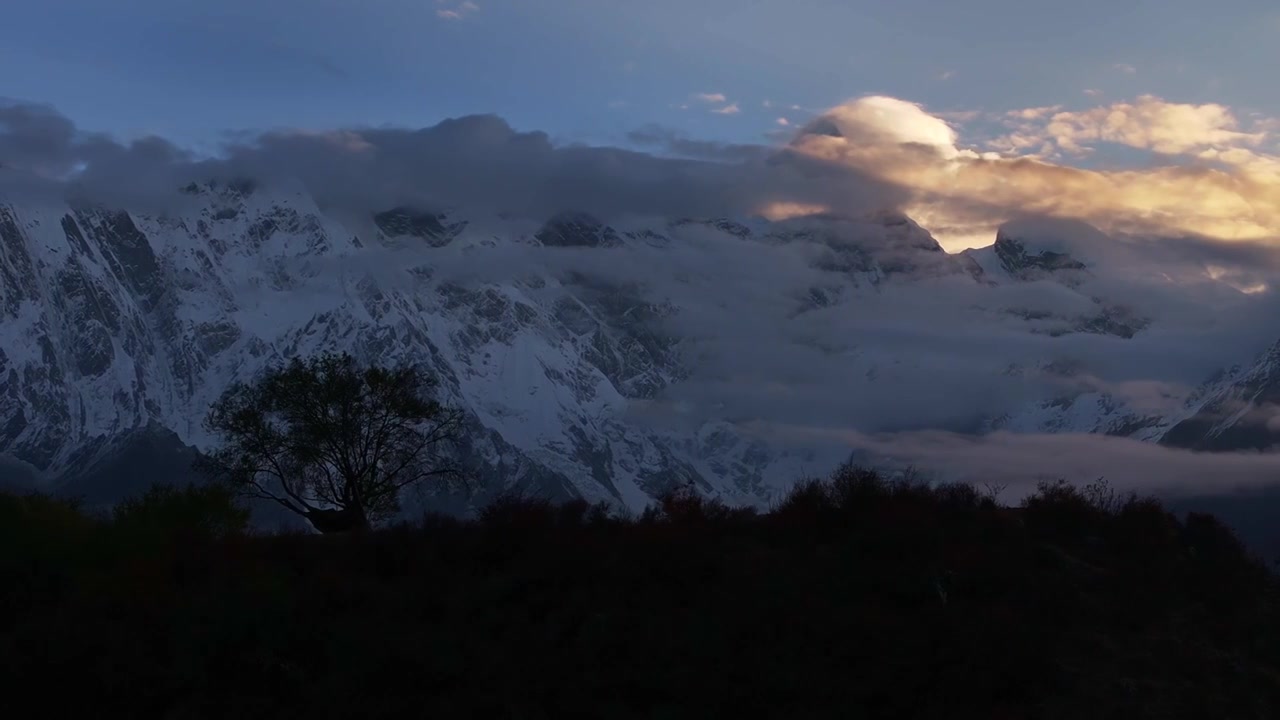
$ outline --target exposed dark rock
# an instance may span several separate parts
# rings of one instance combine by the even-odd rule
[[[0,206],[0,299],[7,314],[13,316],[24,299],[35,299],[36,295],[34,269],[27,249],[24,235],[14,215],[5,206]]]
[[[1084,270],[1086,265],[1067,254],[1046,250],[1039,253],[1028,253],[1022,242],[1002,234],[997,237],[994,247],[994,251],[1005,269],[1012,274],[1017,274],[1032,270],[1051,272],[1062,270]]]
[[[589,215],[575,212],[565,212],[557,215],[547,222],[534,237],[543,245],[549,247],[611,247],[620,245],[621,241],[615,230]]]
[[[679,227],[693,224],[706,226],[717,229],[730,235],[744,239],[752,235],[751,229],[742,224],[732,220],[724,218],[706,219],[708,220],[689,219],[687,218],[678,220],[672,223],[672,227]]]
[[[77,213],[77,219],[81,227],[85,228],[96,243],[103,258],[110,268],[136,296],[140,307],[145,311],[150,311],[157,305],[164,290],[159,263],[146,236],[138,229],[127,212],[112,212],[93,210],[82,210]]]
[[[379,229],[388,237],[399,237],[404,236],[420,238],[433,247],[442,247],[448,245],[465,226],[466,222],[445,225],[447,218],[444,214],[423,212],[404,207],[398,207],[375,215],[374,220]]]

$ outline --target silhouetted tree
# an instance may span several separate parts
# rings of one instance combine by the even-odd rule
[[[362,367],[348,354],[325,354],[272,369],[254,383],[233,385],[213,407],[205,425],[224,440],[223,446],[203,460],[207,472],[238,487],[249,496],[271,500],[306,518],[319,532],[328,533],[368,528],[372,521],[389,516],[399,509],[399,490],[416,483],[460,477],[457,468],[441,453],[458,438],[462,414],[433,400],[435,379],[410,364],[394,368]]]

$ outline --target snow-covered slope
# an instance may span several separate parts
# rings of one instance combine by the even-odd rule
[[[532,269],[514,282],[457,281],[435,267],[476,268],[484,275],[484,250],[494,245],[606,250],[630,243],[652,246],[670,242],[663,227],[625,234],[586,216],[566,212],[541,225],[488,218],[483,232],[467,232],[468,221],[396,207],[351,228],[324,214],[304,194],[241,186],[190,186],[187,209],[162,216],[63,204],[0,204],[0,306],[4,314],[0,372],[0,450],[53,481],[75,477],[106,461],[123,439],[145,431],[170,431],[183,443],[202,448],[211,442],[200,426],[211,402],[234,380],[248,377],[284,357],[340,349],[377,362],[422,361],[440,375],[447,399],[468,409],[471,418],[466,457],[487,486],[527,485],[554,498],[575,495],[641,507],[655,494],[689,483],[733,502],[757,502],[770,496],[770,470],[788,459],[720,423],[708,423],[691,435],[675,436],[627,422],[628,403],[652,397],[682,375],[677,339],[662,334],[658,321],[676,309],[643,297],[639,288],[573,272],[558,275]],[[671,222],[671,230],[690,225],[736,234],[745,225]]]
[[[1251,364],[1230,367],[1197,390],[1189,399],[1184,411],[1159,439],[1162,444],[1208,451],[1267,450],[1280,443],[1280,341],[1269,348]]]
[[[210,446],[201,424],[209,406],[227,386],[287,357],[339,349],[378,362],[421,361],[439,375],[446,400],[467,409],[470,425],[462,455],[489,492],[520,485],[551,497],[579,496],[637,507],[679,484],[736,503],[768,503],[795,478],[833,459],[759,431],[761,420],[782,426],[823,409],[804,406],[802,389],[825,381],[824,401],[844,393],[851,414],[830,419],[835,426],[875,414],[880,429],[940,422],[1036,431],[1064,429],[1139,434],[1167,424],[1079,382],[1065,397],[1026,394],[1029,376],[1064,375],[1052,353],[1064,337],[1097,337],[1114,350],[1145,332],[1153,322],[1143,309],[1105,296],[1105,243],[1081,228],[1007,227],[994,247],[952,256],[912,220],[893,212],[858,218],[621,219],[607,223],[574,211],[539,220],[399,207],[357,218],[324,211],[301,190],[240,185],[189,185],[182,204],[158,214],[51,200],[0,201],[0,452],[44,479],[111,494],[101,483],[144,465],[137,447]],[[932,319],[982,353],[962,359],[960,345],[929,354],[913,324]],[[721,261],[691,269],[689,249],[714,249]],[[953,376],[970,382],[954,394],[955,411],[941,395]],[[785,374],[796,378],[790,387],[751,381]],[[786,346],[806,353],[773,357]],[[760,410],[762,396],[780,410]]]

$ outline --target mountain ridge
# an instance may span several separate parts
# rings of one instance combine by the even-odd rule
[[[441,378],[445,399],[467,410],[469,435],[460,453],[488,493],[523,487],[556,499],[576,496],[635,508],[678,486],[730,502],[768,505],[801,473],[836,456],[782,446],[751,430],[751,416],[719,415],[713,402],[691,421],[680,420],[684,401],[666,396],[688,382],[696,366],[697,339],[680,328],[696,312],[655,290],[648,277],[626,276],[626,264],[642,259],[662,269],[661,281],[692,286],[715,277],[686,278],[676,251],[706,246],[731,258],[741,250],[785,249],[795,281],[777,300],[792,324],[855,309],[868,298],[916,298],[931,292],[964,292],[982,301],[965,311],[1005,333],[1060,336],[1086,334],[1127,341],[1151,325],[1149,317],[1081,290],[1095,266],[1068,254],[1047,256],[1002,231],[991,248],[947,254],[926,230],[901,213],[885,212],[862,218],[823,216],[771,222],[757,218],[639,219],[609,222],[570,210],[540,221],[395,207],[353,223],[340,221],[303,192],[241,182],[187,186],[189,204],[169,213],[134,212],[78,202],[0,203],[0,273],[5,340],[0,355],[0,453],[32,468],[48,482],[85,486],[83,467],[106,461],[98,453],[134,432],[172,433],[182,446],[200,449],[212,441],[199,426],[209,405],[226,386],[285,358],[326,350],[348,351],[367,361],[420,361]],[[909,348],[887,348],[855,338],[845,349],[812,347],[880,387],[929,370]],[[1060,287],[1079,312],[984,305],[983,287],[1016,289]],[[1123,403],[1098,400],[1090,416],[1152,428],[1158,422],[1122,410]],[[647,407],[666,414],[662,424],[643,422]]]

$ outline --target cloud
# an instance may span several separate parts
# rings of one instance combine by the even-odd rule
[[[711,109],[711,112],[719,114],[728,115],[737,114],[741,112],[739,104],[735,102],[729,102],[727,96],[722,93],[714,92],[716,93],[698,93],[691,96],[696,100],[705,104],[712,105],[720,105],[720,107]],[[682,105],[682,110],[686,107]],[[767,106],[768,101],[765,101]]]
[[[0,104],[0,162],[21,167],[29,167],[43,174],[57,176],[68,171],[76,159],[72,146],[77,138],[77,131],[73,123],[48,106],[12,103]]]
[[[983,117],[988,114],[978,110],[955,110],[953,111],[940,111],[933,114],[937,117],[946,121],[954,123],[963,123],[972,121]]]
[[[893,98],[864,97],[831,109],[804,128],[791,143],[793,150],[860,169],[913,192],[910,213],[952,229],[943,239],[954,246],[990,235],[998,223],[1026,212],[1085,219],[1112,231],[1160,234],[1197,234],[1224,240],[1265,240],[1280,237],[1280,159],[1263,151],[1270,127],[1264,118],[1243,123],[1223,106],[1170,103],[1153,96],[1077,111],[1050,106],[1008,111],[1000,121],[1004,131],[987,142],[964,144],[959,131],[963,124],[949,122],[918,105]],[[1126,146],[1168,157],[1142,167],[1095,169],[1074,166],[1060,159],[1089,155],[1106,142]]]
[[[50,107],[0,100],[0,189],[10,193],[51,192],[76,195],[87,185],[96,197],[108,202],[138,205],[152,210],[170,204],[172,193],[158,192],[161,187],[177,188],[175,171],[194,162],[190,154],[162,138],[148,136],[123,144],[105,135],[80,131],[71,121]]]
[[[455,203],[488,197],[494,203],[542,209],[572,202],[536,182],[575,187],[579,172],[619,193],[634,192],[643,176],[672,174],[679,184],[704,183],[703,195],[727,211],[751,213],[765,207],[859,208],[882,201],[922,218],[950,245],[989,241],[998,223],[1026,214],[1081,218],[1111,231],[1172,235],[1193,234],[1228,240],[1266,240],[1280,235],[1280,159],[1267,151],[1276,121],[1263,117],[1237,118],[1226,106],[1171,103],[1151,96],[1084,109],[1033,106],[995,116],[973,113],[933,113],[905,100],[873,95],[825,111],[799,129],[784,147],[724,146],[650,132],[648,147],[702,161],[695,164],[612,148],[556,146],[543,133],[520,133],[493,116],[463,117],[420,130],[354,129],[312,133],[285,131],[246,137],[228,147],[222,158],[202,164],[160,137],[124,144],[81,130],[50,108],[12,103],[0,106],[0,162],[51,181],[98,187],[102,192],[148,196],[147,187],[181,186],[193,173],[257,172],[296,176],[329,203],[384,196]],[[1097,155],[1107,143],[1135,148],[1168,159],[1136,168],[1073,167],[1070,158]],[[428,169],[411,167],[415,158],[421,163],[468,163],[460,177],[484,177],[463,191]],[[965,141],[969,128],[994,119],[1002,132],[986,140]],[[646,202],[607,201],[604,192],[590,190],[583,195],[600,207],[647,206]],[[467,145],[455,150],[439,139],[454,136]],[[839,193],[853,188],[850,201],[839,200]],[[673,206],[698,205],[689,198]]]
[[[867,147],[888,148],[918,147],[927,148],[945,159],[956,157],[956,132],[946,121],[927,113],[917,104],[885,96],[870,96],[830,110],[809,127],[809,132],[799,138],[798,146],[816,150],[821,146],[835,147],[831,143],[838,140],[840,146],[858,145]]]
[[[1266,240],[1280,235],[1280,160],[1266,151],[1276,121],[1263,117],[1238,118],[1225,106],[1170,103],[1151,96],[1080,110],[1051,106],[1013,110],[997,116],[972,112],[936,114],[903,99],[877,96],[856,99],[821,114],[805,125],[782,147],[724,146],[652,131],[641,142],[660,154],[673,153],[688,159],[669,159],[607,147],[556,146],[543,133],[521,133],[490,115],[455,119],[424,130],[354,129],[320,132],[282,131],[244,138],[228,147],[221,159],[200,163],[160,137],[124,144],[80,130],[50,108],[12,103],[0,106],[0,162],[55,182],[148,198],[163,188],[181,186],[194,174],[259,173],[297,177],[327,202],[342,204],[361,196],[366,206],[383,197],[449,204],[485,201],[535,213],[573,201],[551,188],[588,186],[582,196],[598,207],[668,207],[666,201],[651,203],[627,196],[647,183],[659,186],[671,175],[677,186],[702,185],[698,197],[717,201],[671,200],[670,208],[717,207],[711,214],[750,213],[766,207],[852,209],[880,204],[898,207],[921,219],[951,246],[989,242],[998,223],[1027,214],[1081,218],[1111,231],[1180,235],[1189,233],[1230,240]],[[1110,142],[1169,157],[1167,162],[1133,168],[1074,167],[1067,161]],[[988,140],[965,141],[966,131],[994,119],[1002,132]],[[434,169],[465,163],[456,188]],[[456,150],[444,138],[458,138]]]
[[[1009,117],[1017,120],[1030,121],[1038,120],[1058,113],[1062,108],[1061,104],[1052,106],[1047,106],[1028,108],[1010,111],[1005,114]]]
[[[785,127],[790,126],[790,122],[787,118],[783,117],[779,117],[775,121],[777,125]]]
[[[969,482],[1009,485],[1004,501],[1015,501],[1034,490],[1037,481],[1063,479],[1079,486],[1104,477],[1117,491],[1143,494],[1192,495],[1210,490],[1224,492],[1280,486],[1280,455],[1255,453],[1200,453],[1106,435],[993,433],[981,437],[938,430],[891,434],[844,433],[840,438],[848,448],[898,465],[910,464],[934,476]]]
[[[753,144],[735,144],[693,139],[675,130],[658,125],[650,124],[627,133],[626,137],[629,142],[639,146],[652,148],[666,155],[707,160],[742,162],[766,162],[775,157],[775,151],[769,148]]]
[[[443,6],[436,9],[436,15],[440,18],[446,20],[460,20],[479,11],[480,7],[476,3],[469,0],[465,0],[461,2],[454,0],[436,0],[437,4]]]
[[[557,143],[544,133],[517,130],[495,115],[456,117],[425,128],[355,128],[242,135],[215,158],[196,158],[158,137],[125,144],[84,131],[49,107],[0,105],[0,194],[7,199],[17,185],[161,211],[185,200],[177,189],[193,180],[249,178],[304,188],[332,216],[368,219],[371,213],[406,204],[476,219],[470,238],[489,238],[483,219],[503,213],[533,229],[557,211],[587,211],[623,228],[642,221],[663,231],[668,246],[556,252],[521,243],[478,243],[461,250],[375,248],[331,260],[345,268],[418,283],[405,269],[430,264],[437,276],[506,284],[538,267],[565,278],[576,271],[641,290],[645,299],[681,308],[655,329],[679,338],[689,376],[633,409],[663,428],[731,421],[833,461],[855,449],[978,474],[1025,472],[1094,473],[1105,455],[1113,476],[1146,463],[1191,478],[1179,465],[1209,473],[1206,459],[1097,440],[994,436],[983,443],[965,438],[994,417],[1081,392],[1104,393],[1149,410],[1180,399],[1217,367],[1251,358],[1280,309],[1274,291],[1246,294],[1237,288],[1278,286],[1280,255],[1262,242],[1221,243],[1185,228],[1265,218],[1261,180],[1249,187],[1244,166],[1157,168],[1103,172],[986,151],[965,142],[964,127],[898,98],[876,97],[853,101],[813,119],[781,147],[709,142],[653,126],[628,134],[629,149]],[[1006,221],[1042,242],[1063,243],[1090,266],[1090,285],[1078,289],[1047,281],[990,286],[945,271],[956,258],[928,251],[910,257],[924,268],[919,278],[872,281],[845,265],[865,252],[892,252],[904,238],[927,246],[927,235],[876,211],[909,208],[926,226],[960,234]],[[1132,339],[1086,333],[1033,333],[1027,316],[1086,317],[1101,310],[1095,297],[1130,308],[1153,325]],[[783,218],[776,237],[739,238],[692,225],[669,229],[657,218],[748,216]],[[1036,213],[1176,232],[1169,238],[1109,236],[1074,223],[1026,219]],[[997,117],[1056,143],[1047,129],[1064,110],[1034,108]],[[1261,470],[1255,459],[1228,459],[1222,477],[1254,478]],[[1229,193],[1255,192],[1248,212],[1223,210]],[[1212,138],[1221,122],[1195,125]],[[334,282],[335,273],[320,273],[313,282]],[[1225,144],[1220,151],[1260,149]]]
[[[766,108],[766,109],[774,107],[773,106],[773,102],[767,99],[763,101],[762,102],[762,107]]]
[[[8,187],[39,185],[66,194],[89,195],[108,203],[162,209],[189,201],[178,189],[194,180],[248,177],[303,185],[323,206],[361,214],[399,205],[489,208],[532,218],[544,218],[568,208],[611,217],[625,214],[705,217],[750,215],[773,203],[835,204],[853,213],[896,206],[904,196],[901,191],[854,168],[835,166],[820,159],[761,146],[729,145],[692,141],[658,129],[635,133],[634,140],[660,155],[612,147],[556,144],[542,132],[519,132],[496,116],[466,116],[421,129],[371,128],[319,131],[290,130],[239,136],[215,158],[199,159],[158,137],[125,143],[81,130],[51,108],[13,103],[0,106],[0,181]]]
[[[875,221],[796,218],[774,229],[789,238],[736,238],[695,225],[663,230],[669,243],[659,249],[643,245],[608,251],[549,251],[522,244],[495,244],[467,253],[428,252],[368,261],[385,273],[429,263],[437,277],[465,283],[500,282],[541,270],[564,278],[579,273],[618,287],[634,288],[648,301],[672,303],[680,312],[653,328],[678,339],[688,375],[653,398],[628,404],[629,417],[658,431],[692,435],[706,423],[732,423],[750,435],[808,457],[808,468],[824,469],[856,452],[858,461],[911,464],[941,478],[1011,484],[1006,501],[1048,476],[1086,483],[1104,475],[1117,487],[1145,492],[1203,492],[1207,486],[1262,485],[1280,477],[1280,456],[1245,455],[1209,456],[1104,436],[995,433],[978,437],[984,418],[1084,391],[1105,392],[1146,410],[1165,411],[1227,358],[1248,358],[1260,328],[1280,310],[1274,298],[1242,296],[1203,271],[1207,263],[1274,277],[1280,269],[1277,251],[1253,245],[1223,245],[1187,239],[1159,243],[1110,238],[1072,224],[1041,223],[1035,237],[1051,239],[1057,230],[1089,234],[1080,256],[1095,264],[1095,282],[1078,293],[1052,282],[985,286],[964,276],[857,287],[849,274],[825,268],[833,253],[891,242]],[[1017,307],[1062,313],[1092,307],[1092,293],[1132,304],[1156,322],[1152,330],[1129,340],[1083,333],[1058,337],[1034,334],[1004,310]],[[825,307],[807,302],[820,287],[833,299]]]
[[[1119,103],[1077,112],[1058,112],[1061,107],[1035,109],[1034,115],[1024,109],[1019,117],[1023,120],[1050,119],[1043,133],[1066,152],[1082,152],[1086,145],[1099,142],[1111,142],[1168,154],[1181,154],[1213,148],[1233,147],[1242,145],[1256,146],[1266,138],[1266,132],[1243,132],[1239,130],[1240,124],[1228,107],[1215,104],[1194,105],[1166,102],[1154,96],[1144,95],[1132,103]]]
[[[1137,69],[1133,65],[1125,63],[1115,63],[1112,67],[1119,72],[1130,75],[1137,74]]]

